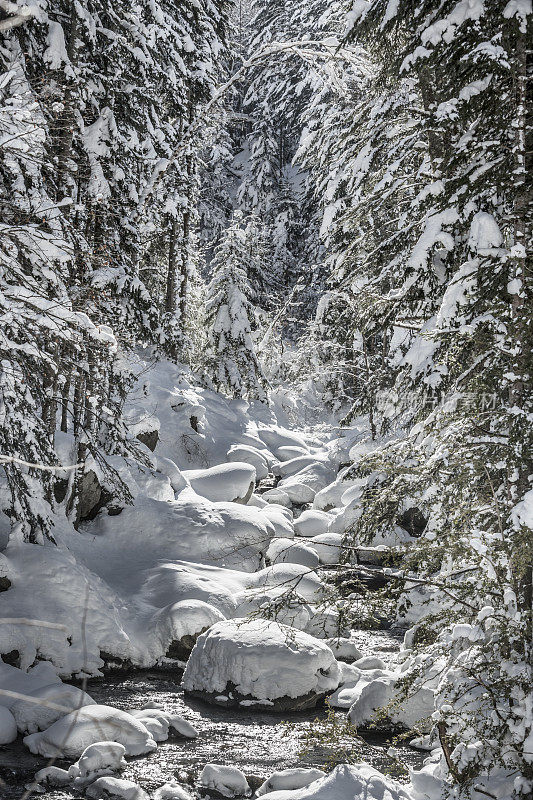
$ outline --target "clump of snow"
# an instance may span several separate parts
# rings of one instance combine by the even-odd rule
[[[301,630],[305,629],[314,613],[310,605],[296,592],[287,593],[284,586],[268,588],[249,589],[235,596],[237,606],[234,617],[258,616],[264,618],[274,618],[279,622]]]
[[[285,462],[308,454],[308,450],[302,447],[291,445],[276,448],[276,454],[280,462]]]
[[[227,766],[209,763],[205,766],[200,775],[199,782],[200,786],[204,788],[214,790],[219,794],[226,798],[232,798],[249,797],[252,793],[244,773],[236,767],[232,766]]]
[[[353,689],[352,702],[349,712],[349,720],[357,727],[363,727],[376,721],[376,716],[378,712],[384,713],[393,725],[409,729],[416,725],[428,728],[428,718],[434,713],[434,693],[432,689],[425,687],[420,688],[412,695],[405,699],[400,695],[396,685],[401,675],[397,673],[389,673],[377,678],[366,678],[364,671],[359,680]]]
[[[282,790],[291,790],[300,789],[308,786],[315,781],[327,776],[322,770],[313,768],[292,768],[274,772],[259,788],[256,793],[257,797],[264,795],[271,792],[276,792]]]
[[[230,684],[240,695],[261,700],[272,700],[284,697],[297,698],[310,693],[321,695],[337,688],[340,677],[339,668],[331,650],[324,644],[310,636],[280,623],[261,619],[237,619],[217,624],[199,638],[188,662],[183,678],[183,686],[187,692],[223,693]]]
[[[292,502],[288,494],[284,491],[276,487],[272,489],[268,490],[262,494],[263,499],[270,503],[282,506],[290,509],[292,506]]]
[[[282,479],[279,484],[278,488],[287,494],[290,500],[296,504],[312,503],[317,493],[330,484],[335,477],[336,471],[334,466],[330,464],[317,462],[311,464],[293,475]]]
[[[292,790],[282,790],[262,795],[263,800],[358,800],[362,797],[366,800],[413,800],[408,788],[387,777],[365,763],[355,765],[339,765],[330,774],[315,781],[304,788]]]
[[[33,786],[36,786],[35,790],[41,792],[45,789],[57,787],[66,786],[70,784],[72,779],[68,771],[55,766],[49,766],[38,771],[35,775],[33,781]]]
[[[88,787],[85,793],[87,798],[91,800],[149,800],[146,792],[137,784],[131,781],[112,777],[101,777]]]
[[[345,637],[337,637],[324,640],[326,644],[329,646],[337,659],[342,661],[351,662],[357,661],[358,659],[362,658],[362,653],[356,645],[354,641]]]
[[[337,609],[333,607],[328,607],[321,605],[315,612],[306,628],[306,632],[315,637],[322,639],[330,639],[336,637],[345,637],[349,632],[345,625],[341,624],[339,613]]]
[[[0,706],[0,745],[8,744],[12,742],[16,739],[18,731],[16,721],[10,710],[4,706]]]
[[[125,759],[126,749],[122,744],[110,741],[102,741],[89,745],[83,752],[78,761],[70,766],[67,774],[73,782],[74,787],[78,788],[94,781],[99,777],[108,776],[127,767]]]
[[[24,743],[32,752],[46,757],[79,758],[90,744],[105,741],[113,741],[124,745],[127,755],[134,756],[143,754],[156,749],[156,743],[146,727],[132,715],[118,709],[103,705],[92,705],[71,713],[61,718],[45,731],[25,736]]]
[[[242,462],[231,462],[200,470],[187,470],[182,473],[194,491],[199,495],[213,502],[247,502],[253,491],[256,478],[256,468],[250,464]]]

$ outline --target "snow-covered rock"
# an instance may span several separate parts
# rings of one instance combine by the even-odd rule
[[[285,563],[277,563],[251,575],[248,580],[247,587],[284,587],[286,592],[295,591],[309,603],[319,603],[325,591],[325,586],[316,573],[301,565]]]
[[[289,447],[295,447],[299,449],[303,449],[306,453],[310,451],[303,437],[285,428],[278,427],[258,428],[258,435],[263,442],[277,455],[280,448]]]
[[[330,523],[332,519],[332,515],[326,512],[316,509],[305,509],[294,521],[294,528],[296,535],[303,537],[314,537],[327,532]]]
[[[4,706],[0,706],[0,745],[8,744],[12,742],[16,739],[18,731],[17,730],[17,726],[15,718],[10,710]]]
[[[69,714],[61,718],[45,731],[28,735],[24,739],[24,743],[32,752],[46,757],[79,758],[87,747],[91,744],[104,741],[113,741],[124,745],[127,755],[134,756],[153,751],[156,747],[156,742],[142,723],[128,713],[112,707],[103,705],[91,705]]]
[[[232,446],[228,452],[227,457],[229,462],[233,462],[246,463],[252,466],[256,472],[256,479],[260,480],[266,477],[269,473],[269,464],[265,453],[252,446],[243,444]]]
[[[157,789],[154,793],[154,800],[193,800],[192,796],[189,791],[182,786],[174,782],[170,782],[165,784]]]
[[[78,761],[71,765],[68,770],[68,776],[73,782],[74,787],[78,788],[94,781],[99,777],[112,775],[113,773],[124,769],[127,765],[125,760],[126,748],[119,743],[108,741],[101,741],[88,746],[83,752]]]
[[[300,505],[307,503],[312,503],[318,491],[328,485],[334,477],[335,473],[335,467],[330,464],[316,462],[307,466],[296,474],[282,479],[278,485],[278,489],[283,491],[288,496],[292,503]]]
[[[270,792],[262,796],[264,800],[363,800],[414,800],[407,788],[367,764],[348,765],[344,764],[338,766],[328,775],[315,781],[304,788],[292,790],[291,789]]]
[[[187,660],[198,636],[211,626],[226,617],[217,608],[201,600],[195,599],[186,599],[166,607],[159,612],[157,624],[162,641],[165,648],[167,657],[182,660]]]
[[[137,784],[131,781],[112,777],[100,777],[85,790],[85,796],[91,800],[149,800],[147,793]]]
[[[236,619],[217,624],[199,638],[192,653],[183,677],[183,686],[186,691],[222,705],[249,704],[256,707],[267,707],[281,709],[314,707],[327,693],[337,688],[340,677],[339,667],[330,649],[321,642],[304,633],[277,622],[259,619]]]
[[[293,459],[298,457],[307,455],[309,451],[302,447],[292,445],[290,446],[284,446],[276,448],[276,454],[280,462],[285,462]]]
[[[343,538],[339,533],[328,532],[316,536],[307,540],[308,545],[315,551],[319,559],[320,563],[327,565],[335,565],[339,563]]]
[[[294,539],[294,524],[292,511],[288,508],[278,504],[266,503],[262,510],[262,514],[274,528],[276,537]]]
[[[76,687],[60,683],[56,683],[34,690],[29,694],[30,699],[16,701],[11,708],[12,713],[15,718],[18,729],[21,733],[33,733],[44,730],[50,726],[61,717],[77,709],[94,704],[94,700],[85,692]]]
[[[336,637],[347,637],[348,630],[340,621],[339,613],[336,608],[320,606],[315,612],[306,628],[306,632],[317,638],[324,639],[330,639]]]
[[[253,491],[256,479],[256,468],[250,464],[242,462],[232,462],[200,470],[184,470],[183,475],[197,494],[213,502],[229,502],[246,503]]]
[[[272,468],[273,474],[283,478],[295,475],[310,466],[327,461],[327,456],[317,456],[310,454],[301,455],[289,460],[275,463]]]
[[[236,798],[249,797],[252,792],[245,776],[243,772],[236,767],[208,763],[204,768],[199,778],[199,784],[201,788],[212,790],[219,796],[226,798]]]
[[[266,553],[267,559],[272,563],[287,563],[300,564],[314,570],[319,564],[319,558],[316,552],[312,547],[301,542],[296,542],[292,539],[281,538],[272,540]]]
[[[320,779],[325,777],[325,773],[321,770],[313,768],[292,768],[275,772],[260,786],[256,793],[257,797],[273,792],[284,790],[293,790],[303,788]]]
[[[401,676],[397,673],[389,673],[380,677],[367,679],[364,674],[353,688],[352,701],[349,712],[349,720],[357,727],[363,727],[371,723],[376,723],[376,713],[385,714],[385,720],[380,722],[380,727],[388,727],[387,718],[393,727],[399,727],[409,729],[415,726],[421,726],[423,731],[429,730],[429,726],[427,720],[434,711],[434,693],[431,689],[424,687],[418,690],[412,695],[404,699],[395,686]]]
[[[170,713],[161,709],[145,707],[139,710],[129,710],[129,713],[137,719],[145,726],[156,742],[166,741],[169,737],[171,731],[176,735],[182,738],[189,739],[197,738],[198,734],[197,729],[180,715]]]
[[[362,657],[362,653],[353,640],[345,637],[335,637],[324,640],[325,642],[330,648],[334,654],[337,660],[343,661],[348,663],[356,661]]]
[[[264,618],[272,619],[303,631],[308,624],[314,612],[309,604],[300,596],[294,592],[287,593],[284,586],[267,588],[248,589],[235,596],[237,606],[234,617],[258,616]]]
[[[36,788],[36,790],[41,792],[48,789],[67,786],[73,781],[68,771],[55,766],[49,766],[40,770],[34,775],[33,784]]]
[[[290,498],[288,494],[282,490],[277,487],[266,491],[260,496],[270,504],[274,504],[282,506],[289,509],[293,506]]]

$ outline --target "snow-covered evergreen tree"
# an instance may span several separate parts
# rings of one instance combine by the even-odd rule
[[[208,369],[216,386],[228,391],[233,397],[246,397],[266,400],[264,376],[256,354],[252,333],[254,321],[254,308],[250,299],[251,291],[247,273],[250,261],[250,252],[247,233],[250,229],[243,226],[243,220],[240,212],[236,212],[232,223],[225,233],[216,250],[212,265],[212,278],[207,291],[206,306],[209,335],[208,358]]]

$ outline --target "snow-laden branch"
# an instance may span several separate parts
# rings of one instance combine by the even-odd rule
[[[0,0],[0,9],[10,16],[6,19],[0,21],[0,32],[6,31],[26,23],[37,14],[38,8],[34,6],[20,5],[9,0]]]
[[[58,465],[45,465],[38,463],[31,463],[16,457],[0,454],[0,465],[11,463],[31,468],[49,472],[64,471],[71,471],[83,468],[85,465],[82,463],[66,466]]]
[[[212,110],[221,99],[241,78],[248,70],[263,61],[281,53],[291,51],[304,59],[323,57],[363,64],[361,57],[353,51],[342,47],[334,36],[321,40],[300,40],[285,42],[275,42],[264,47],[244,61],[238,70],[232,75],[230,79],[220,86],[195,120],[186,130],[183,138],[172,154],[170,158],[162,159],[158,162],[147,185],[141,195],[137,206],[132,216],[133,224],[137,221],[147,202],[161,182],[168,171],[187,150],[202,125],[207,121]]]

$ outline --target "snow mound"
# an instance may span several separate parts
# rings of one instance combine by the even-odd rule
[[[275,792],[281,790],[290,790],[301,789],[326,776],[322,770],[313,768],[292,768],[273,773],[259,788],[256,793],[257,798],[270,792]]]
[[[432,689],[424,687],[405,699],[395,687],[402,674],[388,672],[379,677],[371,677],[373,670],[366,673],[362,672],[361,676],[353,688],[351,696],[352,703],[348,715],[351,722],[357,727],[364,727],[376,722],[376,714],[383,713],[393,726],[410,729],[416,726],[421,728],[425,733],[429,728],[428,719],[434,711],[434,693]],[[387,721],[380,722],[380,727],[388,727]]]
[[[90,744],[105,741],[113,741],[124,745],[127,755],[135,756],[156,750],[156,743],[146,727],[132,715],[118,709],[103,705],[92,705],[66,715],[57,721],[49,728],[43,732],[31,734],[24,738],[24,744],[34,753],[47,758],[55,757],[72,759],[79,758]]]
[[[332,515],[326,512],[315,509],[307,509],[302,512],[294,522],[294,530],[297,535],[303,537],[313,537],[327,532],[330,523],[332,519]]]
[[[328,459],[323,456],[321,457],[316,455],[306,454],[285,461],[281,461],[273,465],[272,470],[273,474],[284,478],[286,477],[293,476],[310,466],[320,463]]]
[[[86,693],[76,687],[58,683],[52,684],[29,692],[28,699],[15,701],[11,709],[16,721],[18,729],[21,733],[33,733],[44,730],[52,725],[56,720],[77,709],[94,704],[94,700]]]
[[[247,588],[272,587],[284,587],[286,592],[295,591],[310,603],[319,603],[325,591],[325,586],[316,573],[299,564],[277,563],[249,576]]]
[[[222,696],[225,691],[243,698],[252,698],[259,701],[271,701],[283,698],[297,699],[309,695],[313,704],[326,693],[337,688],[340,678],[339,667],[330,649],[321,642],[308,635],[281,623],[259,619],[237,619],[219,623],[200,636],[188,662],[183,678],[184,689],[188,692]]]
[[[35,791],[41,793],[46,789],[51,788],[66,786],[71,783],[71,777],[68,771],[55,766],[50,766],[40,770],[34,775],[33,784]]]
[[[223,501],[246,503],[253,491],[256,479],[256,468],[250,464],[242,462],[231,462],[200,470],[187,470],[182,473],[193,489],[197,494],[213,502],[225,502]]]
[[[337,609],[333,607],[321,606],[315,612],[306,628],[306,632],[315,637],[322,639],[331,639],[335,637],[345,637],[349,632],[347,628],[341,625],[339,613]]]
[[[287,563],[300,564],[314,570],[319,564],[319,558],[315,550],[311,546],[286,538],[272,539],[266,554],[267,559],[272,563]]]
[[[292,504],[291,500],[288,494],[282,490],[276,487],[272,489],[268,490],[261,495],[263,499],[267,501],[267,503],[272,504],[279,505],[289,509],[291,508]]]
[[[101,777],[88,787],[85,793],[87,798],[91,800],[148,800],[148,796],[144,790],[137,784],[131,781],[110,777]]]
[[[343,637],[329,638],[325,642],[330,648],[337,659],[347,662],[352,662],[356,661],[362,657],[362,653],[356,645],[354,641],[348,638]]]
[[[278,456],[278,449],[285,447],[295,447],[306,452],[310,452],[308,446],[302,437],[287,429],[280,427],[259,428],[257,432],[261,440]]]
[[[306,787],[294,790],[284,790],[276,791],[263,795],[263,800],[358,800],[362,798],[366,800],[414,800],[406,787],[385,776],[373,768],[365,764],[339,765],[328,775],[315,781]]]
[[[251,445],[239,444],[231,447],[227,455],[228,461],[244,463],[248,464],[254,468],[256,473],[256,479],[260,480],[266,477],[269,473],[269,465],[267,455],[268,451],[261,451]]]
[[[285,462],[293,459],[302,456],[308,455],[308,451],[302,447],[292,446],[284,446],[276,448],[276,454],[280,462]]]
[[[73,785],[77,787],[84,786],[102,776],[108,776],[127,767],[125,759],[126,749],[123,745],[115,742],[101,741],[88,746],[83,752],[78,761],[70,766],[68,772],[69,778],[73,780]]]
[[[0,706],[0,745],[8,744],[12,742],[16,739],[18,731],[16,721],[11,711],[7,708],[3,706]]]
[[[149,572],[144,584],[141,596],[144,601],[164,610],[157,612],[156,627],[159,635],[172,635],[172,628],[175,622],[172,608],[179,602],[199,601],[217,610],[225,617],[234,616],[235,604],[231,590],[224,581],[224,570],[213,569],[206,574],[198,574],[195,568],[203,565],[182,562],[161,563],[163,564]],[[198,619],[199,611],[194,613],[194,619]],[[165,649],[171,640],[165,643]],[[167,605],[172,600],[177,602]]]
[[[219,794],[226,798],[232,798],[249,797],[252,793],[245,776],[243,772],[234,766],[226,766],[214,764],[207,764],[204,768],[199,779],[200,786],[204,788],[214,790]]]

